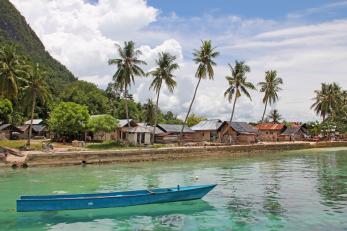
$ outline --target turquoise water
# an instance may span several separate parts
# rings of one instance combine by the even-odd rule
[[[0,169],[0,230],[8,231],[17,230],[35,231],[42,230],[69,230],[73,231],[98,230],[102,231],[117,230],[234,230],[347,230],[347,149],[321,149],[269,154],[253,157],[195,160],[183,160],[179,161],[105,165],[100,166],[18,169]],[[15,213],[15,201],[20,195],[43,194],[104,192],[181,185],[204,184],[217,183],[217,187],[201,200],[165,204],[106,209],[74,211]]]

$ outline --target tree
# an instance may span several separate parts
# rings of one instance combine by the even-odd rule
[[[113,116],[105,114],[106,115],[99,115],[91,116],[88,122],[88,129],[94,133],[103,132],[105,137],[105,133],[114,131],[118,126],[118,122]]]
[[[214,60],[219,54],[212,45],[211,40],[205,40],[207,41],[202,41],[202,44],[199,50],[195,50],[193,53],[194,58],[193,60],[198,66],[195,76],[198,80],[189,108],[182,127],[180,134],[180,142],[182,142],[183,135],[183,131],[187,122],[191,109],[195,99],[196,95],[201,79],[206,79],[207,77],[211,80],[213,80],[214,76],[214,72],[213,67],[217,65],[216,64]]]
[[[121,119],[127,118],[127,116],[128,114],[128,117],[134,119],[141,120],[141,113],[139,109],[137,104],[132,100],[121,99],[121,100],[116,103],[116,118]]]
[[[145,103],[143,107],[144,109],[144,122],[145,122],[151,125],[155,125],[156,127],[156,115],[157,111],[154,104],[153,104],[152,100],[148,99],[146,105]]]
[[[129,119],[128,107],[127,103],[128,99],[127,96],[129,87],[134,84],[136,76],[144,76],[145,74],[143,70],[141,69],[139,65],[145,65],[147,63],[137,58],[142,54],[141,50],[135,49],[135,44],[132,40],[128,42],[124,42],[124,46],[122,47],[117,44],[116,45],[120,58],[112,59],[109,60],[109,65],[117,65],[117,70],[113,77],[114,83],[116,89],[122,89],[124,93],[125,104],[126,116],[128,122],[128,126],[130,126]]]
[[[24,80],[24,78],[28,76],[28,66],[24,62],[24,58],[18,55],[16,49],[14,45],[6,45],[0,48],[0,97],[5,97],[10,99],[14,99],[18,96],[19,82]]]
[[[268,116],[268,118],[271,122],[272,120],[272,123],[279,123],[280,121],[281,119],[282,121],[282,117],[279,113],[278,110],[274,109],[275,110],[272,110]]]
[[[82,105],[72,102],[62,102],[56,106],[51,113],[48,123],[51,130],[60,136],[64,136],[69,138],[73,137],[77,137],[80,133],[84,132],[87,127],[89,118],[89,114],[87,106]]]
[[[36,105],[36,101],[39,100],[43,104],[48,100],[50,96],[47,85],[46,86],[45,77],[46,74],[40,67],[38,63],[31,68],[29,76],[29,78],[25,80],[27,85],[23,88],[24,96],[23,98],[25,105],[31,105],[30,121],[29,134],[27,142],[27,146],[30,146],[30,144],[32,133],[32,127],[34,116],[35,109]]]
[[[1,99],[0,97],[0,124],[5,123],[10,123],[11,121],[11,114],[13,113],[13,109],[12,102],[10,100],[6,99]]]
[[[278,99],[278,92],[283,89],[279,86],[283,84],[283,80],[279,77],[278,78],[277,73],[275,70],[265,71],[265,82],[259,82],[258,84],[260,87],[260,92],[264,93],[264,96],[262,100],[265,105],[264,110],[261,121],[263,122],[264,120],[265,115],[268,103],[270,104],[270,105],[275,103]]]
[[[327,116],[334,116],[334,114],[339,108],[343,102],[343,94],[341,89],[339,85],[335,83],[330,84],[324,83],[321,84],[321,89],[319,90],[315,90],[316,95],[314,99],[316,101],[312,104],[311,109],[315,109],[314,110],[318,116],[319,114],[323,119],[323,123]]]
[[[198,116],[194,113],[193,113],[188,117],[187,124],[190,128],[191,127],[199,123],[204,120],[207,120],[205,119],[207,118]]]
[[[230,68],[231,72],[231,76],[226,76],[226,80],[228,81],[229,86],[225,92],[223,96],[227,97],[229,102],[231,102],[234,97],[233,107],[230,119],[231,123],[234,115],[234,114],[236,102],[239,97],[241,97],[241,93],[245,94],[250,100],[252,100],[250,95],[248,91],[248,89],[254,90],[256,89],[254,85],[250,82],[247,82],[246,72],[250,72],[250,67],[247,65],[242,61],[240,62],[236,60],[235,63],[235,67],[231,66],[233,65],[228,64]]]
[[[174,79],[173,71],[178,70],[179,66],[176,62],[175,64],[176,57],[168,53],[164,52],[158,54],[159,58],[156,60],[156,65],[157,65],[156,69],[148,73],[148,74],[153,76],[154,78],[150,86],[150,89],[154,89],[157,95],[157,97],[155,111],[154,127],[153,132],[153,142],[154,144],[154,139],[156,127],[158,120],[158,113],[159,109],[158,107],[160,92],[163,82],[164,82],[170,93],[173,93],[174,89],[176,85],[176,81]]]
[[[175,115],[170,111],[167,112],[167,113],[163,115],[163,119],[164,121],[162,122],[169,124],[183,124],[183,121],[177,118],[177,115]]]
[[[88,111],[92,114],[106,114],[110,113],[110,104],[106,94],[103,90],[99,89],[95,84],[84,81],[76,81],[68,86],[62,91],[60,96],[63,101],[74,102],[82,105],[86,105],[88,107]]]

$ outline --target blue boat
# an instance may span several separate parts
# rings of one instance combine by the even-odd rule
[[[191,200],[200,199],[204,196],[216,186],[214,183],[210,185],[191,186],[183,187],[163,188],[146,190],[142,190],[119,192],[104,193],[84,194],[45,195],[43,196],[22,196],[17,201],[17,212],[49,211],[68,210],[93,209],[131,206],[149,204],[162,203]]]

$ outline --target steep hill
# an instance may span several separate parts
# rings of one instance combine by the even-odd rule
[[[0,0],[0,43],[13,43],[17,45],[21,53],[30,58],[34,62],[40,63],[49,72],[48,83],[53,93],[57,94],[68,84],[77,80],[71,72],[63,65],[56,60],[46,51],[44,46],[38,37],[28,24],[25,19],[9,0]]]

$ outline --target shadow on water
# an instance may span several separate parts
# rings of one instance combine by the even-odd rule
[[[194,201],[188,201],[160,204],[133,206],[129,207],[109,208],[103,209],[81,210],[62,211],[42,212],[21,213],[17,213],[15,225],[17,229],[24,229],[35,224],[43,224],[51,226],[63,223],[66,224],[70,224],[80,222],[88,222],[105,219],[116,220],[123,220],[130,219],[134,217],[159,217],[165,219],[165,217],[172,215],[182,216],[215,210],[215,208],[205,201],[201,200],[196,200]]]

